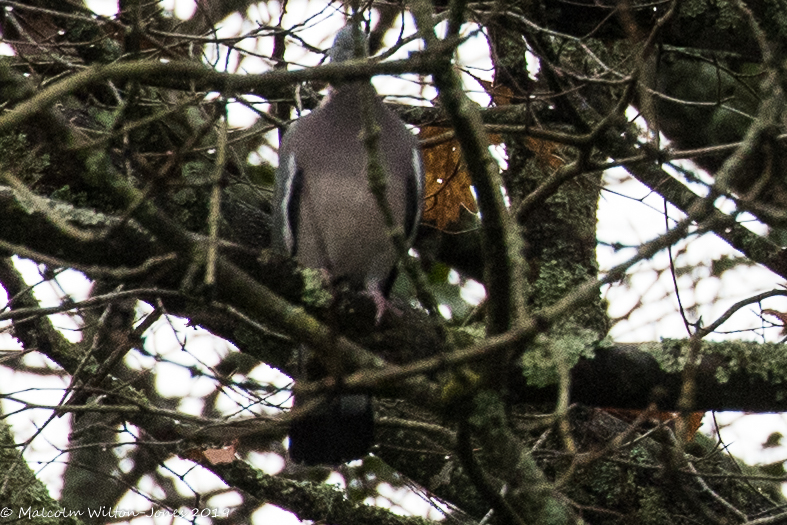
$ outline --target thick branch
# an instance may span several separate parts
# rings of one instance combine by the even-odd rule
[[[666,340],[660,343],[631,344],[596,350],[595,359],[582,359],[571,371],[571,402],[592,406],[610,408],[644,409],[653,401],[660,410],[677,411],[681,388],[683,367],[679,357],[688,355],[688,341]],[[784,372],[787,361],[787,354],[783,345],[746,342],[706,343],[702,347],[702,356],[696,377],[697,390],[693,406],[694,410],[765,412],[787,412],[787,387]],[[519,399],[529,402],[554,402],[557,390],[556,386],[541,388],[527,386],[519,371],[512,373],[513,389]]]
[[[375,75],[411,73],[428,74],[435,60],[429,55],[419,54],[405,60],[376,63],[372,61],[353,61],[341,64],[333,64],[294,71],[275,70],[258,75],[244,75],[218,72],[196,62],[167,62],[142,61],[120,62],[110,65],[98,65],[68,77],[45,88],[0,117],[0,134],[13,129],[28,119],[50,107],[60,99],[81,89],[108,81],[121,82],[129,80],[144,81],[146,85],[193,91],[218,91],[230,95],[238,93],[251,93],[267,97],[273,96],[283,87],[310,80],[343,81],[367,79]],[[0,78],[7,78],[12,76],[6,64],[0,67]]]
[[[110,260],[116,266],[139,266],[142,256],[157,254],[153,237],[131,221],[120,225],[117,219],[99,213],[58,204],[74,225],[82,227],[89,223],[96,234],[113,227],[112,243],[85,243],[76,241],[51,226],[44,215],[30,212],[17,201],[13,190],[0,188],[0,214],[4,240],[32,247],[46,255],[55,256],[66,262],[89,265]],[[783,345],[738,342],[734,343],[705,343],[705,356],[699,374],[697,409],[740,410],[763,412],[787,410],[787,400],[782,400],[784,389],[780,371],[787,370],[787,363],[780,362],[786,354]],[[661,353],[670,354],[658,343],[652,343],[644,353],[642,345],[621,346],[610,350],[598,350],[596,359],[579,362],[572,372],[572,401],[594,406],[625,407],[646,407],[657,387],[665,393],[657,400],[663,408],[674,408],[680,379],[680,367],[662,368],[653,356]],[[433,354],[435,341],[429,338],[421,339],[412,335],[423,330],[403,327],[386,333],[385,347],[396,348],[397,353],[415,359]],[[555,399],[555,389],[526,387],[518,370],[512,373],[519,396],[530,401]],[[404,377],[426,373],[452,362],[448,355],[425,362],[426,367],[412,366]],[[303,278],[295,271],[287,276],[280,273],[266,277],[283,288],[298,289],[297,281]],[[726,364],[734,360],[736,354],[746,356],[747,368],[728,369]],[[270,353],[263,357],[283,364],[288,356],[285,343],[279,357]],[[382,375],[378,384],[387,384],[393,378]],[[210,315],[200,316],[210,330]],[[730,378],[726,383],[716,379],[717,375]],[[265,280],[266,271],[254,278]],[[190,314],[188,309],[173,313]],[[177,283],[166,278],[164,282]]]

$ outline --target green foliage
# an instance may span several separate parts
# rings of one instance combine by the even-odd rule
[[[654,489],[652,473],[636,466],[646,466],[653,461],[652,452],[648,452],[641,446],[634,446],[625,460],[632,466],[624,466],[611,461],[602,461],[597,463],[586,472],[589,483],[587,487],[588,494],[592,496],[592,500],[602,502],[608,508],[614,508],[618,512],[634,514],[648,524],[670,523],[670,517],[667,511],[668,507],[663,500],[660,491]],[[651,478],[646,482],[642,482],[645,476]]]
[[[568,267],[559,260],[544,261],[540,266],[538,278],[533,286],[533,293],[538,296],[542,305],[550,305],[555,303],[564,297],[579,283],[583,282],[587,277],[587,271],[580,266]]]
[[[587,514],[588,522],[597,525],[619,525],[633,523],[656,525],[697,524],[696,514],[700,505],[721,517],[727,516],[729,511],[717,502],[720,497],[750,515],[783,501],[778,482],[759,479],[747,479],[725,476],[731,472],[753,476],[762,476],[765,472],[762,468],[746,466],[728,455],[715,440],[697,433],[691,443],[687,444],[685,457],[701,474],[710,474],[705,480],[707,489],[700,485],[696,476],[671,471],[664,466],[664,456],[673,445],[669,430],[665,429],[632,439],[629,447],[623,447],[575,472],[573,482],[567,485],[567,495],[578,504],[615,511]],[[624,431],[627,425],[602,411],[578,408],[571,412],[572,426],[582,430],[588,447],[603,446],[608,436],[605,432],[616,433]]]
[[[104,108],[90,107],[87,111],[93,122],[108,131],[114,127],[116,118],[116,112],[108,110]]]
[[[716,21],[715,28],[719,30],[732,29],[738,29],[741,24],[740,17],[740,12],[736,7],[734,2],[729,0],[686,0],[679,3],[679,16],[690,18],[702,17],[704,19],[712,19]]]
[[[784,346],[776,343],[757,343],[741,341],[727,341],[723,342],[703,342],[700,348],[700,355],[711,354],[723,360],[724,365],[718,367],[715,378],[722,383],[728,381],[732,374],[743,371],[753,377],[758,376],[772,383],[778,384],[787,382],[787,354],[784,350]],[[678,373],[685,368],[689,354],[689,344],[688,340],[664,339],[659,342],[637,344],[637,350],[650,354],[658,362],[661,369],[669,373]]]
[[[768,231],[767,238],[781,246],[787,246],[787,229],[781,228],[772,228]]]
[[[445,305],[451,310],[452,321],[459,323],[463,322],[474,310],[474,306],[464,300],[461,294],[463,282],[451,283],[449,279],[451,268],[446,265],[438,263],[432,265],[428,278],[430,289],[438,304]]]
[[[720,257],[712,261],[711,266],[711,276],[716,277],[721,277],[722,274],[727,271],[742,266],[753,266],[755,263],[748,258],[723,255]]]
[[[451,270],[450,266],[440,263],[435,263],[430,266],[427,276],[427,283],[430,291],[438,304],[447,306],[451,313],[451,324],[462,325],[475,310],[475,306],[467,302],[462,296],[462,288],[466,282],[461,280],[455,283],[450,282],[449,277]],[[401,270],[392,288],[392,295],[408,301],[416,295],[415,289],[406,274]]]
[[[497,393],[488,390],[480,392],[473,400],[475,407],[467,421],[474,427],[493,428],[506,424],[505,406]]]
[[[303,288],[301,298],[304,304],[313,306],[319,308],[326,308],[332,303],[332,296],[327,287],[328,281],[323,270],[304,268],[300,271],[303,278]]]
[[[43,177],[50,165],[50,156],[46,153],[40,153],[31,143],[25,133],[8,133],[0,137],[0,164],[3,170],[12,174],[29,185],[33,185]]]
[[[462,400],[466,399],[474,393],[482,383],[482,375],[468,366],[464,366],[450,374],[447,381],[443,385],[441,391],[441,401],[446,405],[453,405]]]
[[[484,325],[480,324],[474,324],[458,327],[453,327],[448,330],[446,334],[448,343],[450,347],[459,349],[462,348],[466,348],[482,340],[486,334]]]
[[[717,58],[694,56],[684,53],[668,53],[661,56],[658,66],[658,85],[659,91],[679,100],[691,103],[704,103],[705,105],[694,105],[657,99],[660,124],[667,135],[679,141],[683,147],[701,147],[738,141],[742,138],[753,120],[759,106],[759,76],[751,76],[757,72],[756,66],[751,64],[737,64],[735,68]]]
[[[256,185],[263,187],[273,187],[275,179],[275,168],[271,165],[267,163],[261,163],[263,164],[256,165],[248,164],[245,166],[246,174],[251,182]]]
[[[761,21],[767,32],[771,35],[778,38],[783,39],[787,36],[787,1],[783,0],[764,0],[763,4],[767,5],[768,13],[772,15]]]
[[[88,45],[80,46],[76,48],[86,61],[95,61],[101,63],[111,63],[121,58],[123,50],[120,43],[109,37],[103,33],[98,25],[90,21],[80,20],[71,20],[68,28],[64,36],[68,41],[77,42],[90,42]]]
[[[679,7],[678,16],[681,17],[701,20],[706,23],[710,20],[714,21],[713,28],[720,31],[727,30],[745,31],[747,29],[734,0],[683,0],[677,3]],[[768,17],[762,17],[757,21],[770,39],[775,40],[787,36],[787,2],[783,0],[764,0],[759,7],[760,11],[768,13]]]
[[[90,198],[88,193],[83,191],[79,192],[73,192],[70,185],[66,185],[52,192],[51,198],[66,202],[78,207],[89,207],[89,200]]]
[[[196,160],[184,163],[181,173],[181,179],[185,186],[174,191],[169,198],[164,199],[163,206],[177,218],[178,222],[191,231],[204,231],[207,223],[208,208],[207,189],[213,180],[215,167],[212,163],[201,160]]]
[[[14,509],[10,509],[11,505],[6,505],[13,513],[9,515],[3,514],[0,523],[34,523],[42,525],[57,524],[75,525],[81,523],[76,517],[69,515],[68,509],[62,509],[55,500],[51,498],[46,487],[37,479],[18,451],[19,447],[14,445],[15,441],[8,425],[4,422],[0,422],[0,467],[3,481],[0,485],[0,498],[5,502],[13,502]],[[19,512],[28,513],[23,516]],[[55,514],[62,511],[63,515]],[[33,511],[40,514],[33,515]],[[24,516],[31,516],[28,520]]]
[[[444,404],[451,405],[472,395],[482,384],[483,375],[469,365],[464,365],[446,374],[441,391],[441,399]],[[447,345],[452,348],[460,349],[469,347],[484,339],[485,333],[485,327],[479,324],[460,327],[451,327],[446,330]]]
[[[187,185],[197,186],[210,184],[213,182],[215,167],[212,163],[201,160],[193,160],[183,164],[182,171],[182,175],[183,179]]]
[[[575,365],[581,357],[593,358],[594,352],[594,346],[598,339],[597,333],[591,330],[563,325],[564,326],[546,334],[539,335],[532,347],[522,355],[521,360],[524,375],[531,386],[542,387],[559,382],[559,367],[569,368]]]
[[[374,498],[378,496],[378,485],[385,482],[393,487],[402,487],[406,485],[407,480],[378,457],[370,455],[363,459],[360,465],[347,467],[341,471],[344,479],[348,500],[359,503],[369,498]]]
[[[87,171],[85,178],[93,187],[102,187],[105,174],[108,170],[111,174],[115,171],[107,152],[102,150],[92,150],[86,155],[85,164]]]

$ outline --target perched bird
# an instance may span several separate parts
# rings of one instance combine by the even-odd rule
[[[273,244],[305,267],[325,269],[334,280],[347,280],[365,289],[375,302],[378,322],[385,310],[386,298],[394,278],[398,255],[377,202],[369,187],[367,171],[369,156],[362,138],[364,105],[371,98],[371,114],[380,131],[377,154],[386,174],[386,198],[395,221],[404,228],[408,248],[412,243],[421,217],[424,185],[422,160],[417,139],[394,112],[387,108],[376,94],[372,97],[365,96],[373,87],[367,80],[334,84],[330,93],[318,108],[295,122],[284,135],[280,148],[274,200]],[[294,422],[290,436],[292,458],[309,464],[326,463],[336,464],[365,455],[373,440],[373,418],[370,396],[337,394],[321,408]],[[341,62],[355,58],[356,37],[364,39],[360,31],[349,24],[339,32],[329,53],[332,62]]]

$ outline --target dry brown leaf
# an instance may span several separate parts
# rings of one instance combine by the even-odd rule
[[[686,422],[687,426],[686,439],[691,442],[694,436],[702,424],[705,411],[697,411],[689,414]],[[630,423],[635,421],[643,411],[635,409],[625,409],[605,408],[604,411],[622,420]],[[652,412],[651,419],[662,423],[666,422],[670,423],[679,417],[679,413],[675,412],[661,411]]]
[[[495,86],[492,82],[476,78],[475,80],[482,86],[485,91],[491,98],[493,103],[497,106],[504,106],[512,104],[513,92],[509,87],[499,84]]]
[[[443,231],[455,231],[459,230],[460,214],[463,207],[472,213],[477,213],[478,208],[471,190],[472,182],[463,161],[460,147],[457,141],[452,138],[438,144],[425,147],[422,150],[426,175],[425,206],[423,221]],[[557,170],[567,162],[560,154],[561,144],[527,137],[525,143],[545,169]],[[448,132],[448,128],[430,126],[422,127],[418,137],[422,140],[433,138]],[[504,141],[500,134],[487,134],[491,144],[499,144]]]
[[[556,143],[543,140],[526,137],[525,140],[526,147],[536,154],[536,156],[544,167],[549,167],[555,169],[562,167],[567,161],[558,154],[561,146]],[[508,86],[501,84],[496,85],[491,82],[480,79],[476,79],[490,97],[496,106],[502,106],[511,105],[514,95],[512,90]],[[499,135],[490,134],[489,139],[491,143],[496,144],[502,143],[502,137]]]
[[[702,424],[702,420],[706,412],[699,411],[690,413],[686,420],[687,426],[686,437],[685,435],[687,441],[692,441],[696,433],[699,429]],[[674,415],[676,416],[679,414],[675,413]]]
[[[763,309],[762,314],[774,316],[774,317],[778,318],[782,325],[781,333],[783,334],[787,333],[787,313],[780,312],[776,310],[770,309]]]
[[[787,314],[771,309],[763,309],[761,313],[771,315],[777,317],[782,323],[783,324],[787,325]]]
[[[222,448],[210,449],[192,448],[180,453],[180,457],[199,463],[206,461],[211,464],[231,463],[235,458],[238,443],[236,439],[229,445]]]
[[[550,168],[555,171],[565,165],[566,161],[560,154],[561,145],[557,143],[544,140],[527,137],[525,140],[525,146],[533,152],[541,165],[545,168]]]
[[[211,464],[215,465],[218,464],[229,463],[234,462],[239,442],[236,438],[228,445],[221,448],[213,449],[208,449],[201,451],[202,458]]]
[[[454,231],[458,225],[462,206],[473,213],[477,213],[477,206],[471,190],[471,180],[462,160],[461,151],[457,140],[451,139],[439,144],[425,148],[422,150],[426,175],[424,221],[444,231]],[[423,127],[418,135],[421,140],[444,134],[449,129],[438,127]]]
[[[200,462],[203,458],[203,451],[199,448],[191,448],[179,453],[179,457],[186,459],[196,462]]]

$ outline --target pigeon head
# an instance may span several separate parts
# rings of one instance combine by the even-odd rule
[[[349,24],[340,30],[335,39],[332,47],[329,52],[330,61],[336,63],[354,59],[356,56],[355,52],[356,48],[356,38],[360,38],[364,56],[368,56],[368,43],[366,37],[360,28],[356,29],[353,24]]]

